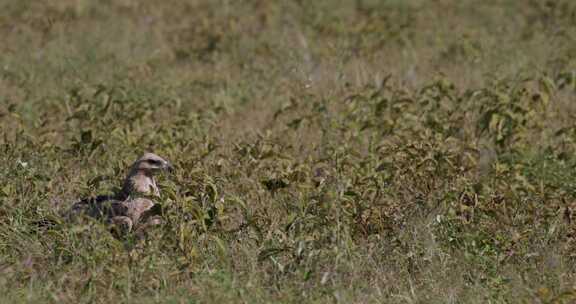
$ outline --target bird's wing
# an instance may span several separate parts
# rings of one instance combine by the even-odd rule
[[[73,204],[70,210],[68,211],[67,216],[70,219],[72,219],[82,215],[84,215],[99,219],[110,217],[112,215],[123,215],[124,210],[122,206],[122,202],[116,199],[112,196],[104,195],[95,197],[87,198]]]

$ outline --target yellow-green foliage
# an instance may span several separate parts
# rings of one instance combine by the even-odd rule
[[[103,1],[67,0],[56,1],[0,0],[0,302],[119,303],[568,303],[575,302],[576,198],[576,6],[573,0],[400,1],[354,0],[231,1],[227,0]],[[60,215],[81,197],[116,192],[129,164],[143,151],[152,151],[174,162],[176,173],[159,177],[165,223],[140,240],[133,235],[117,240],[105,224],[92,220],[71,224]],[[52,222],[51,228],[38,226],[39,220]]]

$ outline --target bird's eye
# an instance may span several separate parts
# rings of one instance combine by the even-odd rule
[[[151,160],[147,160],[147,162],[153,165],[161,165],[161,161],[157,160],[149,159]]]

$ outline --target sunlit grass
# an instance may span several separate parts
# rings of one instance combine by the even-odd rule
[[[108,2],[60,1],[54,4],[29,1],[0,2],[0,296],[1,302],[256,303],[518,303],[569,303],[575,300],[574,282],[575,116],[576,68],[574,58],[576,31],[576,5],[569,1],[309,1],[180,1],[146,2],[125,0]],[[103,223],[87,220],[69,224],[61,215],[79,198],[117,191],[128,165],[144,151],[152,151],[175,163],[175,173],[159,177],[164,224],[150,231],[143,241],[132,235],[117,240]],[[42,219],[56,223],[50,230],[37,225]]]

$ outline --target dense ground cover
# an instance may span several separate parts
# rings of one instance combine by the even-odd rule
[[[283,302],[346,303],[564,303],[575,301],[576,197],[576,4],[572,0],[398,1],[357,0],[271,1],[256,0],[138,1],[18,1],[0,0],[0,302],[255,303]],[[119,187],[128,165],[143,151],[154,151],[175,163],[176,173],[160,177],[165,223],[142,240],[113,238],[104,224],[88,220],[75,224],[66,223],[59,215],[81,197],[112,192]],[[33,223],[47,219],[59,223],[51,229],[40,229]]]

